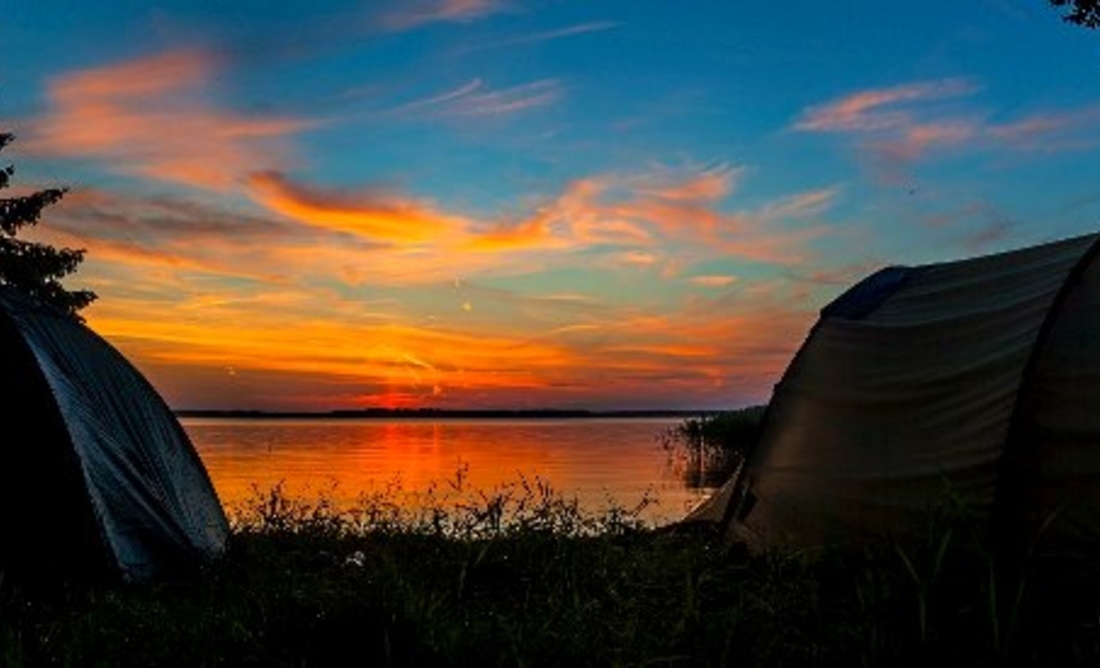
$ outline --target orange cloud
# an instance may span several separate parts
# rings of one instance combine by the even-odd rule
[[[764,401],[817,316],[807,293],[800,293],[776,284],[756,284],[724,293],[721,298],[698,300],[679,310],[662,315],[617,313],[605,323],[601,333],[606,347],[593,346],[589,363],[604,371],[602,376],[613,390],[645,395],[645,383],[655,383],[660,389],[649,394],[649,399],[658,403],[672,391],[688,403],[705,404],[707,395],[727,397],[728,405]]]
[[[580,250],[604,268],[621,267],[663,279],[676,278],[680,269],[707,259],[738,257],[791,267],[807,260],[807,245],[820,234],[820,225],[804,226],[831,206],[834,194],[831,190],[805,192],[750,211],[722,212],[723,201],[705,201],[727,191],[729,181],[709,170],[698,177],[675,175],[598,176],[574,181],[556,199],[541,205],[534,214],[515,222],[504,220],[488,225],[400,194],[367,189],[360,192],[301,186],[276,171],[252,175],[247,193],[266,210],[248,214],[190,200],[128,196],[96,190],[75,190],[62,203],[44,233],[58,235],[61,244],[89,249],[84,275],[102,287],[161,281],[170,293],[177,281],[238,279],[272,285],[318,281],[354,286],[373,284],[404,286],[450,283],[455,277],[535,273],[557,266],[577,267]],[[522,252],[523,262],[514,262],[516,251]]]
[[[804,257],[816,226],[803,224],[832,206],[833,190],[804,192],[749,211],[723,212],[733,191],[734,177],[707,169],[599,176],[578,180],[521,222],[492,227],[392,193],[335,191],[299,186],[277,172],[254,175],[250,193],[272,213],[242,214],[204,203],[75,190],[46,229],[80,240],[91,252],[81,277],[109,298],[90,307],[88,321],[152,374],[175,406],[350,407],[390,400],[421,405],[515,405],[520,399],[532,405],[613,405],[619,398],[640,405],[664,405],[671,391],[685,405],[714,405],[718,396],[731,405],[768,387],[804,333],[793,331],[813,313],[806,296],[778,292],[754,279],[733,280],[732,270],[667,271],[670,267],[699,267],[707,260],[753,257],[789,266]],[[508,278],[566,266],[578,281],[545,294],[531,294],[538,280],[510,283]],[[606,278],[619,287],[608,297]],[[463,252],[481,242],[482,252]]]
[[[370,263],[354,262],[351,277],[388,267],[405,266],[410,276],[427,272],[429,266],[443,261],[455,268],[454,275],[490,268],[501,261],[491,257],[522,250],[528,259],[528,273],[564,257],[563,252],[596,247],[627,249],[651,248],[663,241],[710,255],[721,252],[765,262],[790,264],[803,259],[802,246],[819,232],[779,232],[775,226],[820,215],[831,206],[836,192],[826,189],[802,193],[768,204],[756,211],[724,212],[720,208],[733,191],[738,169],[722,166],[696,172],[663,170],[633,175],[604,175],[579,179],[568,184],[557,198],[540,205],[534,213],[515,222],[504,220],[491,224],[436,209],[429,204],[396,194],[367,190],[358,193],[302,186],[275,171],[254,174],[249,178],[250,194],[264,208],[315,229],[326,229],[401,248],[399,256],[382,257],[374,252]],[[394,271],[385,273],[388,279],[401,280]],[[620,255],[621,260],[638,256]]]
[[[577,356],[558,345],[497,333],[434,329],[357,315],[356,304],[344,303],[328,311],[329,317],[303,317],[302,293],[289,303],[275,304],[267,300],[209,301],[179,312],[172,320],[144,318],[138,309],[118,300],[95,311],[90,321],[98,331],[116,341],[137,358],[149,364],[234,369],[238,375],[260,372],[325,376],[359,384],[363,388],[383,384],[419,394],[422,403],[451,388],[540,387],[552,382],[551,378],[578,364]]]
[[[774,288],[720,274],[699,275],[693,283],[725,288],[722,300],[690,299],[679,307],[661,306],[658,314],[629,299],[609,302],[596,295],[577,291],[534,295],[450,280],[434,286],[401,287],[400,281],[371,291],[324,289],[340,271],[335,263],[354,260],[356,254],[297,239],[294,227],[277,227],[265,234],[287,234],[278,251],[262,252],[263,243],[246,249],[247,227],[238,232],[243,246],[218,249],[217,232],[201,233],[202,212],[197,210],[191,256],[181,242],[158,266],[155,254],[110,256],[89,275],[111,283],[111,299],[92,305],[89,324],[119,345],[142,368],[154,370],[157,383],[175,406],[353,407],[400,396],[406,405],[515,405],[519,398],[536,406],[583,400],[609,406],[619,397],[656,406],[667,400],[670,387],[686,405],[728,397],[731,405],[773,383],[813,312],[805,295],[777,294]],[[439,275],[455,269],[443,260],[402,262],[398,257],[389,271],[418,271],[420,266],[434,264]],[[375,260],[404,253],[401,248],[372,255],[369,247],[359,251],[359,263],[374,270]],[[108,216],[97,223],[104,231],[121,222]],[[425,304],[436,304],[435,315],[426,317]],[[294,279],[282,281],[275,275],[281,270]],[[464,312],[459,303],[473,303],[477,307]],[[637,258],[644,269],[650,258]],[[406,306],[406,295],[419,305]],[[657,384],[665,390],[647,394]],[[502,265],[487,263],[490,272]]]
[[[149,57],[82,71],[57,78],[49,87],[51,97],[63,107],[77,106],[85,102],[108,103],[112,101],[128,100],[143,101],[179,90],[202,85],[208,81],[210,72],[215,68],[215,60],[210,54],[199,51],[169,51]]]
[[[554,238],[552,224],[556,217],[555,212],[540,212],[527,220],[511,226],[500,226],[473,236],[465,246],[468,250],[490,252],[529,249],[545,250],[563,245],[563,240]]]
[[[270,171],[253,174],[249,179],[250,192],[256,201],[269,209],[309,226],[354,234],[382,241],[396,243],[415,243],[438,242],[443,237],[460,231],[467,226],[466,220],[440,213],[423,204],[390,196],[374,194],[352,194],[342,191],[311,188],[292,183],[279,172]]]
[[[739,279],[735,276],[729,275],[700,275],[691,277],[688,280],[693,284],[706,287],[725,287],[733,284]]]
[[[161,369],[209,370],[221,386],[247,384],[250,378],[266,378],[265,389],[253,385],[251,392],[271,392],[272,378],[293,378],[295,401],[303,402],[302,387],[312,387],[317,394],[306,404],[317,409],[363,406],[367,397],[403,396],[410,405],[516,405],[519,401],[546,406],[583,396],[590,402],[640,401],[666,406],[673,388],[679,401],[690,403],[758,399],[776,380],[814,317],[805,299],[786,295],[782,304],[763,304],[763,297],[700,303],[660,316],[632,314],[629,305],[595,304],[589,321],[563,325],[546,332],[532,332],[522,322],[503,335],[499,327],[465,330],[395,324],[391,319],[358,317],[354,303],[337,299],[323,308],[342,317],[302,317],[304,293],[285,300],[197,300],[171,317],[150,319],[132,305],[115,301],[94,312],[93,327],[116,342],[143,367]],[[202,406],[201,397],[179,376],[180,389],[165,386],[174,405]],[[221,399],[221,406],[257,405],[247,393]]]
[[[119,172],[196,187],[225,191],[235,185],[239,177],[264,165],[278,165],[283,159],[278,140],[313,125],[308,120],[280,118],[254,118],[220,110],[208,101],[209,88],[219,67],[216,57],[198,50],[178,50],[117,64],[89,69],[57,77],[48,86],[49,108],[42,119],[31,122],[26,149],[43,154],[97,159]]]

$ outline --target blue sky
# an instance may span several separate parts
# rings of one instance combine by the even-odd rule
[[[6,2],[0,34],[8,65],[0,76],[0,126],[18,137],[5,153],[21,189],[67,184],[71,190],[35,233],[45,241],[87,249],[87,259],[69,284],[94,289],[101,298],[85,312],[89,325],[125,352],[176,407],[298,409],[380,406],[655,408],[720,408],[764,401],[823,305],[863,275],[880,267],[958,258],[1095,231],[1100,211],[1100,34],[1066,24],[1044,1],[780,3],[457,0],[391,3],[130,2],[50,3]]]

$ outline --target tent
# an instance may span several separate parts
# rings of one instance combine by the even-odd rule
[[[82,580],[112,578],[140,581],[177,574],[221,553],[229,529],[226,518],[206,471],[184,430],[154,388],[116,349],[76,319],[0,285],[0,438],[0,564],[6,576],[35,580]]]
[[[1100,260],[1100,235],[1092,234],[976,258],[910,267],[887,267],[864,278],[826,306],[774,389],[756,446],[734,477],[687,517],[687,521],[719,522],[730,535],[757,547],[781,544],[801,546],[858,541],[875,534],[917,539],[928,529],[930,513],[946,501],[963,506],[993,539],[1080,555],[1100,546]]]

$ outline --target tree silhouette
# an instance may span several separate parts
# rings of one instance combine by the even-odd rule
[[[1050,0],[1051,6],[1068,8],[1068,12],[1063,15],[1063,19],[1068,22],[1085,27],[1094,29],[1100,27],[1100,0]]]
[[[56,248],[47,244],[15,238],[24,227],[37,225],[44,209],[60,200],[67,193],[67,188],[50,188],[26,195],[0,199],[0,285],[12,286],[32,298],[52,305],[82,321],[77,312],[96,299],[95,293],[87,290],[67,290],[60,280],[75,271],[84,257],[84,249]],[[0,190],[8,187],[15,169],[11,165],[0,168]],[[10,133],[0,133],[0,150],[6,147],[15,137]]]

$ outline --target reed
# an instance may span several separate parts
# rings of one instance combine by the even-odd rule
[[[760,435],[765,406],[752,406],[744,408],[702,415],[685,419],[665,431],[660,437],[672,465],[685,485],[690,488],[713,488],[721,486],[754,448]]]

